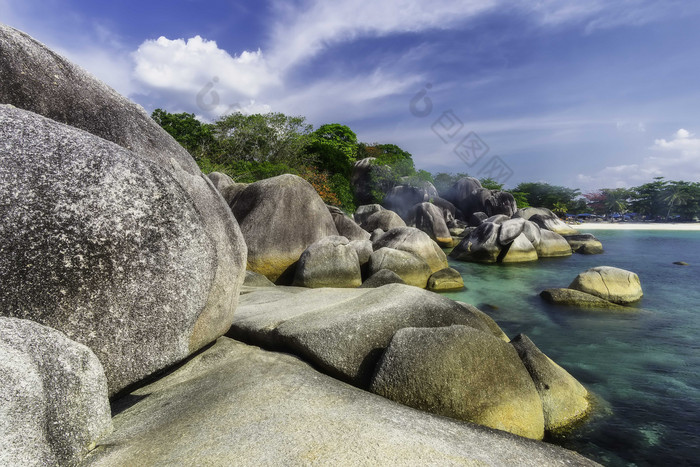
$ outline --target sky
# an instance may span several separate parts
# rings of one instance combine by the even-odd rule
[[[316,127],[328,122],[348,125],[364,143],[394,143],[412,154],[417,168],[435,172],[467,173],[504,182],[507,189],[527,180],[590,190],[636,186],[661,176],[674,180],[700,181],[700,2],[688,0],[460,0],[334,0],[197,1],[193,0],[97,2],[93,0],[0,0],[0,21],[28,33],[70,59],[149,111],[190,112],[208,123],[230,112],[262,113],[271,111],[303,116]]]

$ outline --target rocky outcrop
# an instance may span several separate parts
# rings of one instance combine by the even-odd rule
[[[603,247],[601,242],[593,235],[588,233],[583,233],[585,234],[569,235],[564,236],[565,239],[569,244],[573,252],[584,254],[603,254]]]
[[[569,286],[569,288],[590,294],[614,303],[623,305],[635,302],[641,299],[643,294],[639,278],[635,273],[623,269],[607,266],[600,266],[589,269],[584,272],[579,274]]]
[[[513,217],[520,217],[535,223],[543,229],[546,229],[562,235],[573,235],[578,234],[577,230],[568,225],[557,217],[551,210],[544,208],[538,208],[530,207],[528,208],[518,209],[513,215]]]
[[[566,288],[553,288],[542,291],[540,295],[543,299],[553,304],[567,306],[573,306],[581,308],[589,308],[608,309],[625,310],[626,308],[588,293]]]
[[[309,246],[302,254],[298,262],[295,274],[294,285],[311,288],[326,287],[352,288],[360,286],[362,282],[358,254],[354,247],[350,246],[347,238],[340,236],[329,236],[318,241]]]
[[[473,213],[478,211],[480,211],[473,206],[472,196],[477,190],[482,189],[481,183],[478,179],[471,177],[463,177],[453,184],[451,188],[442,196],[452,203],[462,214],[462,220],[468,220]]]
[[[521,233],[509,244],[504,246],[499,257],[499,261],[502,263],[515,263],[532,261],[536,261],[539,257],[535,248],[523,233]],[[501,226],[501,231],[503,230],[503,226]]]
[[[370,391],[408,406],[453,418],[464,420],[535,439],[542,439],[544,432],[544,423],[542,403],[531,377],[512,346],[488,333],[466,326],[452,326],[437,328],[405,328],[396,332],[380,361],[370,386]]]
[[[443,217],[448,227],[455,226],[454,221],[455,223],[456,207],[452,203],[444,199],[439,197],[435,197],[428,200],[443,211]]]
[[[404,280],[397,274],[393,271],[388,269],[381,269],[371,275],[360,287],[363,288],[377,288],[389,284],[406,284]]]
[[[437,294],[406,285],[390,284],[378,288],[344,289],[303,289],[299,294],[281,289],[261,288],[241,296],[241,306],[236,314],[229,336],[253,343],[294,353],[331,375],[363,388],[367,387],[379,358],[397,330],[407,327],[440,327],[455,324],[470,326],[493,335],[492,325],[481,316],[455,302]]]
[[[406,225],[403,219],[391,210],[383,209],[382,210],[371,214],[361,226],[364,229],[369,232],[372,232],[379,228],[385,232],[391,229],[399,227],[405,227]]]
[[[493,263],[497,262],[502,248],[498,242],[498,234],[501,226],[490,222],[484,222],[460,242],[450,253],[450,257],[458,260],[488,263]]]
[[[327,206],[328,209],[332,217],[339,235],[345,237],[349,240],[369,240],[370,234],[359,226],[354,220],[344,213],[341,209],[334,206]]]
[[[354,220],[358,225],[362,226],[366,223],[368,218],[373,214],[384,209],[380,204],[370,204],[366,205],[362,205],[358,207],[353,215]]]
[[[148,116],[143,109],[27,35],[0,24],[0,101],[74,127],[101,138],[99,143],[88,142],[83,132],[74,138],[61,129],[49,136],[31,136],[40,129],[16,129],[14,142],[5,144],[5,152],[28,149],[17,169],[22,171],[13,182],[33,184],[48,192],[44,199],[24,197],[23,204],[30,214],[20,218],[20,223],[41,213],[42,221],[57,229],[44,232],[50,243],[32,244],[33,266],[19,312],[6,307],[4,313],[29,317],[62,330],[71,338],[92,348],[105,365],[111,392],[152,372],[169,365],[220,336],[235,309],[243,277],[246,249],[238,226],[226,203],[208,178],[203,176],[190,154]],[[143,340],[133,333],[147,314],[153,315]],[[44,161],[27,171],[26,158],[38,150]],[[33,229],[25,238],[11,237],[27,247],[42,234]],[[31,280],[47,281],[47,294],[31,291]],[[114,158],[123,160],[119,168],[110,168],[113,147],[124,148]],[[59,198],[62,190],[82,198],[81,204]],[[52,260],[61,265],[40,279],[43,267],[53,267]],[[36,141],[45,137],[60,155]],[[70,179],[70,171],[86,174],[85,180]],[[164,309],[171,315],[169,324],[160,323]],[[6,300],[16,300],[10,281]],[[43,205],[59,208],[45,217]],[[54,162],[59,172],[41,172]],[[128,312],[127,327],[116,322]],[[190,246],[185,245],[191,233],[197,236]],[[58,323],[71,313],[70,325]],[[172,258],[172,264],[164,267],[166,257]],[[183,228],[192,231],[179,238]],[[149,343],[158,334],[158,341],[149,347]],[[142,353],[143,344],[152,351]],[[130,345],[138,340],[139,350]],[[27,271],[14,270],[22,277]],[[118,363],[121,357],[131,364]],[[5,135],[11,130],[3,124]],[[104,140],[114,143],[109,149]],[[179,286],[173,294],[169,288]]]
[[[67,338],[63,333],[28,320],[0,317],[0,465],[77,465],[98,439],[112,431],[110,407],[107,395],[107,382],[100,361],[90,349]]]
[[[512,465],[538,467],[566,465],[597,465],[579,455],[561,448],[417,411],[355,388],[319,373],[293,356],[269,352],[224,338],[213,346],[164,378],[130,394],[122,412],[115,418],[116,431],[93,451],[86,464],[98,466],[151,465],[266,465],[283,463],[293,465]]]
[[[177,173],[168,171],[130,151],[88,133],[10,106],[0,106],[0,190],[8,196],[0,206],[3,225],[0,237],[0,280],[4,286],[0,299],[1,315],[30,319],[64,332],[69,338],[88,346],[97,354],[105,368],[111,394],[183,358],[222,335],[231,323],[244,273],[245,247],[229,210],[216,221],[209,222],[198,207],[197,198]],[[225,204],[219,195],[211,191],[211,203]],[[223,230],[214,228],[217,221]]]
[[[263,275],[252,271],[246,270],[245,277],[243,285],[249,287],[273,287],[276,285],[273,283]]]
[[[471,215],[469,219],[468,224],[470,227],[477,227],[482,224],[482,223],[488,219],[488,216],[483,212],[476,212]]]
[[[452,246],[452,237],[445,221],[443,211],[434,204],[425,202],[414,205],[410,210],[408,216],[410,220],[409,223],[413,226],[426,233],[433,240],[437,242],[439,246],[448,247]]]
[[[417,204],[423,203],[429,199],[424,190],[416,187],[400,185],[392,188],[385,196],[382,202],[383,207],[392,211],[399,215],[405,222],[410,222],[410,214],[411,208]]]
[[[587,415],[590,408],[588,391],[572,376],[543,353],[535,345],[527,336],[520,334],[514,338],[511,342],[529,373],[541,398],[543,410],[545,430],[549,432],[560,432]]]
[[[465,286],[460,272],[452,268],[446,268],[432,274],[428,280],[427,289],[436,292],[461,290]]]
[[[484,201],[484,206],[486,214],[490,216],[502,214],[510,218],[517,210],[517,206],[512,194],[504,191],[496,191],[492,190],[488,197]]]
[[[432,273],[430,266],[421,258],[409,252],[386,247],[382,247],[374,251],[370,257],[368,268],[368,274],[371,276],[384,269],[392,271],[400,277],[406,284],[421,288],[425,288]]]
[[[386,232],[381,236],[373,241],[373,248],[377,250],[385,247],[404,251],[412,254],[426,262],[433,273],[448,267],[447,258],[442,249],[423,232],[413,227],[397,227]]]
[[[246,183],[237,183],[229,176],[225,174],[217,172],[210,172],[208,177],[227,203],[230,205],[238,194],[243,191],[248,184]]]
[[[374,198],[372,192],[373,188],[372,177],[372,173],[381,167],[372,164],[377,158],[369,157],[360,160],[354,163],[350,181],[354,189],[355,196],[359,204],[364,204],[371,203]],[[359,223],[362,223],[357,219],[355,220]]]
[[[558,234],[549,230],[541,229],[540,232],[540,240],[536,246],[537,253],[540,258],[561,257],[569,256],[573,253],[570,245],[565,238]]]
[[[333,219],[326,206],[313,187],[301,177],[286,174],[253,183],[246,187],[231,206],[234,215],[238,221],[248,249],[248,269],[261,273],[274,282],[285,282],[290,280],[293,275],[294,265],[306,249],[315,242],[330,235],[338,235]]]

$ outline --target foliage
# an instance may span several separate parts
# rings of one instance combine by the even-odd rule
[[[579,189],[572,189],[565,187],[552,185],[540,182],[527,182],[521,183],[515,187],[513,191],[524,193],[526,201],[530,206],[543,207],[554,210],[555,206],[561,207],[565,205],[568,212],[572,207],[576,205],[576,200],[580,195]]]
[[[357,157],[357,138],[355,134],[349,127],[335,123],[333,124],[324,124],[311,134],[305,151],[311,156],[319,170],[341,175],[348,176]]]
[[[155,109],[151,116],[158,124],[186,149],[190,152],[195,159],[205,156],[216,148],[216,140],[213,133],[213,126],[209,124],[204,124],[197,120],[194,114],[184,113],[172,114],[160,109]]]
[[[448,192],[455,182],[462,178],[469,176],[467,173],[450,173],[440,172],[433,175],[433,183],[442,198]]]
[[[332,182],[329,176],[326,172],[322,172],[313,167],[307,167],[298,174],[311,184],[315,188],[319,195],[326,204],[337,206],[341,206],[341,201],[333,190]]]
[[[353,191],[349,180],[341,174],[335,174],[330,177],[331,189],[336,195],[340,204],[338,206],[348,213],[353,213],[356,208],[354,201]]]
[[[219,152],[215,157],[219,162],[240,161],[281,163],[294,167],[301,167],[309,160],[304,149],[308,143],[311,125],[306,124],[304,117],[287,116],[281,113],[272,113],[247,115],[237,112],[220,118],[214,125],[214,132],[219,144]]]
[[[486,188],[492,190],[502,190],[504,185],[490,178],[481,178],[480,182],[483,188]]]
[[[510,192],[513,196],[516,202],[517,207],[521,209],[523,208],[530,207],[530,205],[527,200],[527,193],[514,191]]]

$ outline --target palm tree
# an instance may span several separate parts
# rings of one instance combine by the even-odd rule
[[[688,190],[689,186],[688,182],[681,182],[671,182],[664,197],[664,201],[668,204],[668,209],[666,217],[667,221],[669,218],[673,207],[687,204],[692,197],[691,193]]]

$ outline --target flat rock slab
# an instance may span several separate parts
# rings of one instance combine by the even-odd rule
[[[368,387],[377,362],[397,330],[408,327],[439,327],[460,324],[478,329],[501,338],[502,332],[493,329],[493,323],[467,308],[445,297],[411,286],[399,284],[390,284],[378,288],[358,289],[304,289],[300,292],[281,288],[261,288],[242,295],[231,329],[227,335],[233,338],[293,353],[316,365],[328,374],[363,388]]]
[[[588,293],[566,288],[553,288],[542,291],[540,295],[543,299],[553,304],[586,308],[610,309],[619,310],[633,310],[633,309],[621,306]]]
[[[417,411],[358,389],[319,373],[293,356],[265,351],[221,337],[216,344],[161,380],[133,392],[123,402],[138,401],[114,417],[115,432],[101,442],[83,464],[99,466],[152,465],[461,465],[580,466],[597,464],[575,453],[549,444],[528,440],[502,432]]]

